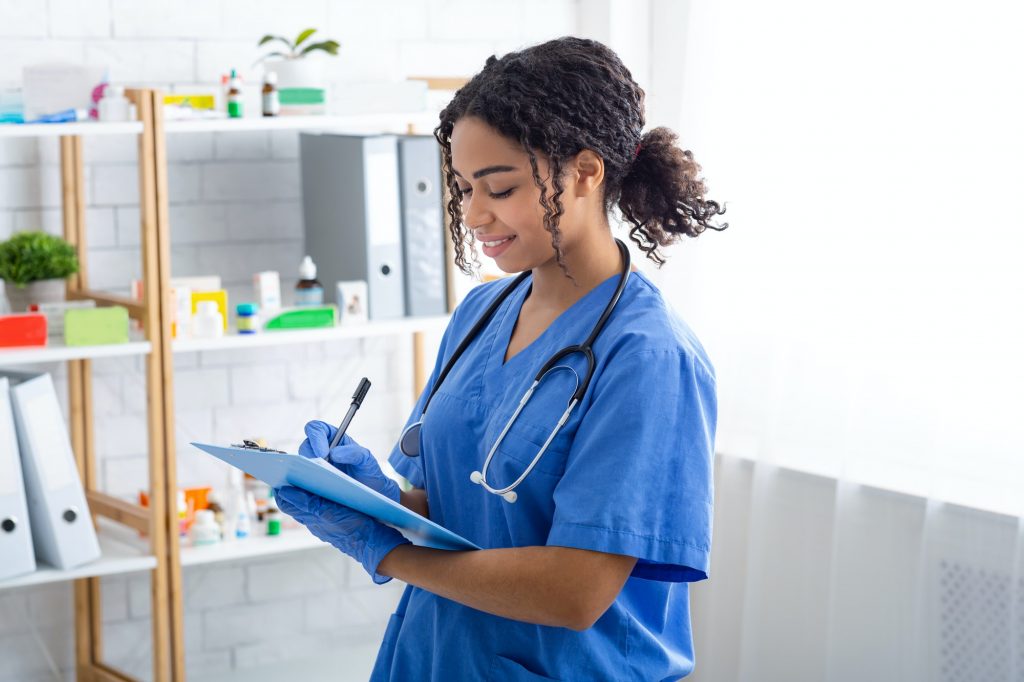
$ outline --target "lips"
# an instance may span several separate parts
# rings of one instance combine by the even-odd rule
[[[510,235],[498,236],[498,235],[483,237],[477,234],[476,238],[478,242],[487,247],[494,248],[500,245],[507,240],[514,239],[515,235]]]
[[[514,243],[516,239],[515,235],[502,236],[494,235],[484,239],[477,237],[478,242],[482,244],[482,250],[485,256],[492,258],[496,258],[506,251]]]

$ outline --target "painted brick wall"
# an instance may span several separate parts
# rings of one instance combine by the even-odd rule
[[[371,110],[383,100],[365,96],[413,75],[471,75],[489,55],[576,30],[577,1],[357,0],[180,0],[174,3],[132,0],[0,0],[0,86],[19,84],[23,65],[60,60],[109,64],[113,82],[166,88],[218,82],[220,73],[235,65],[253,77],[254,41],[267,32],[291,35],[310,25],[342,43],[341,57],[331,62],[329,74],[338,110]],[[351,434],[381,457],[388,452],[412,403],[410,339],[393,338],[226,352],[186,353],[175,358],[179,481],[182,485],[215,484],[225,479],[224,468],[188,448],[190,439],[224,441],[259,433],[280,446],[294,447],[302,437],[301,425],[310,418],[338,419],[360,375],[375,381]],[[216,679],[230,671],[264,667],[327,650],[349,662],[308,679],[364,679],[402,585],[372,586],[359,566],[328,549],[266,559],[188,568],[184,571],[189,679]],[[179,135],[168,138],[173,274],[221,274],[234,302],[250,298],[250,273],[268,268],[280,271],[288,291],[304,253],[296,132]],[[85,149],[91,286],[125,292],[130,278],[139,276],[136,144],[133,138],[87,139]],[[70,680],[73,657],[71,585],[60,585],[0,592],[0,682],[52,680],[51,668]],[[112,494],[134,496],[147,480],[144,376],[139,358],[94,362],[97,439],[103,485]],[[22,229],[61,231],[59,171],[56,140],[0,140],[0,240]],[[104,638],[108,659],[143,678],[150,678],[148,578],[137,575],[104,579]],[[62,365],[41,367],[63,378]]]

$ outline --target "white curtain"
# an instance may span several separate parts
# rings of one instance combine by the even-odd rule
[[[704,342],[718,371],[720,397],[718,487],[712,580],[694,588],[698,680],[1024,680],[1021,517],[1024,512],[1024,288],[1021,160],[1024,156],[1024,12],[1017,3],[817,2],[813,0],[683,2],[652,0],[649,126],[670,125],[703,165],[712,198],[728,202],[729,229],[674,248],[668,265],[654,276]]]

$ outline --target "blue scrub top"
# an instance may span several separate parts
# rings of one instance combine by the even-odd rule
[[[593,627],[583,631],[526,623],[488,614],[409,585],[388,625],[371,680],[675,680],[692,672],[693,654],[687,583],[708,576],[713,499],[712,466],[717,407],[714,370],[695,334],[667,306],[658,289],[642,274],[634,271],[615,310],[595,344],[596,372],[585,396],[531,474],[517,489],[518,500],[513,505],[470,481],[541,367],[558,350],[586,339],[616,288],[619,274],[602,282],[556,319],[542,335],[507,362],[503,358],[531,282],[528,278],[503,304],[458,361],[430,403],[421,431],[421,457],[409,459],[396,448],[389,457],[393,467],[416,486],[426,488],[431,519],[485,549],[545,545],[580,548],[637,557],[638,563],[617,599]],[[488,471],[489,484],[502,488],[521,476],[566,408],[577,378],[563,368],[545,379],[496,452]],[[419,419],[427,392],[463,337],[511,279],[507,278],[475,287],[457,308],[443,337],[434,371],[408,422]],[[585,361],[577,353],[565,362],[584,377]]]

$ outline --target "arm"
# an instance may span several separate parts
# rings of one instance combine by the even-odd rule
[[[636,562],[635,557],[556,546],[546,546],[470,551],[447,551],[402,544],[390,551],[376,568],[379,574],[396,578],[470,607],[506,618],[544,625],[564,627],[579,631],[592,627],[617,597]]]
[[[408,509],[417,513],[426,518],[429,518],[429,509],[427,503],[426,491],[421,488],[413,488],[408,491],[402,491],[400,494],[400,504]]]

